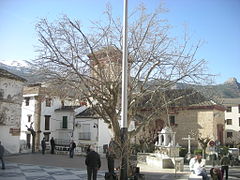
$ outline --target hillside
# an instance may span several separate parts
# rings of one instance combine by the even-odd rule
[[[24,78],[25,79],[26,79],[28,84],[35,83],[41,81],[41,79],[37,76],[33,74],[32,70],[25,65],[19,64],[11,65],[7,65],[3,63],[0,62],[0,68],[3,69],[4,69],[14,74]]]
[[[240,96],[240,82],[239,84],[236,78],[229,78],[225,83],[216,85],[210,86],[211,89],[214,89],[215,93],[214,94],[221,98],[239,98]],[[23,66],[19,64],[14,66],[10,66],[2,63],[0,61],[0,68],[4,69],[10,72],[26,79],[27,79],[29,84],[39,82],[41,82],[43,78],[39,77],[40,76],[33,75],[32,70],[26,66]],[[176,84],[174,88],[175,89],[183,89],[189,87],[187,84]],[[156,86],[157,86],[154,81],[149,84]]]
[[[216,92],[216,93],[219,97],[226,98],[239,98],[240,96],[240,82],[239,84],[236,78],[231,78],[229,79],[225,82],[225,83],[213,86],[213,88]]]

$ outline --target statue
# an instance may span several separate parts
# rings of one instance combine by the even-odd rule
[[[34,131],[32,124],[33,126],[33,122],[32,121],[29,128],[26,124],[26,126],[28,131],[30,131],[32,136],[32,153],[36,152],[35,151],[35,138],[36,134],[35,129]]]

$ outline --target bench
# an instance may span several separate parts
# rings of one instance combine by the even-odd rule
[[[202,180],[202,176],[201,176],[191,173],[189,176],[188,180]]]
[[[58,145],[56,146],[55,147],[55,153],[58,154],[67,154],[69,151],[69,147],[68,146],[64,146]]]

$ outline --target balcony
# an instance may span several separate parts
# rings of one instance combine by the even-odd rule
[[[77,139],[82,140],[91,140],[91,132],[80,132],[79,134],[79,138]]]

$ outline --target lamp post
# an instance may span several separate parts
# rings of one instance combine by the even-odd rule
[[[127,96],[128,80],[128,60],[127,41],[127,21],[128,15],[127,11],[128,7],[128,0],[124,0],[123,17],[123,47],[122,65],[122,104],[121,128],[121,141],[122,147],[124,150],[125,151],[122,150],[122,159],[120,176],[120,180],[126,180],[127,178],[128,162],[127,151],[128,153],[127,144],[128,139],[127,135],[128,131],[127,124],[127,118],[128,100]],[[123,146],[127,146],[125,147],[123,148]]]

